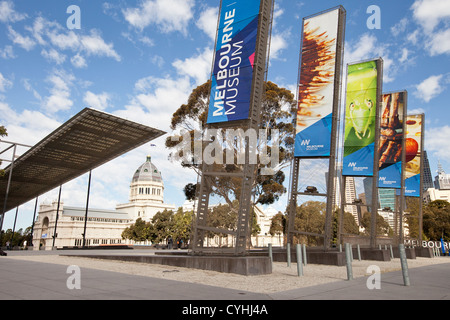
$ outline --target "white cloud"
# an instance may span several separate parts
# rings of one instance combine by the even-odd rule
[[[448,148],[448,138],[450,135],[450,126],[447,125],[442,127],[433,127],[426,131],[426,141],[425,146],[426,144],[427,151],[432,152],[438,157],[442,159],[450,159],[450,148]]]
[[[0,73],[0,92],[4,92],[7,90],[5,89],[11,88],[13,84],[12,81],[9,80],[4,77],[2,73]]]
[[[90,107],[100,110],[104,110],[107,108],[111,98],[109,94],[105,92],[104,92],[100,94],[95,94],[90,91],[87,91],[85,95],[83,101]]]
[[[188,76],[194,79],[196,85],[200,85],[207,81],[210,77],[211,68],[213,56],[213,52],[210,48],[206,48],[196,56],[182,60],[177,59],[172,64],[176,69],[178,73],[183,76]]]
[[[217,24],[218,16],[218,9],[219,8],[216,7],[212,8],[208,8],[201,12],[200,16],[196,23],[196,26],[201,30],[207,34],[209,38],[213,41],[215,41],[216,35]]]
[[[17,32],[10,26],[8,26],[8,32],[9,30],[8,36],[12,42],[20,46],[24,49],[28,51],[30,51],[35,45],[36,44],[34,40],[27,36],[23,36]]]
[[[383,59],[383,80],[386,84],[395,80],[395,74],[398,68],[394,60],[390,57],[390,53],[386,45],[380,44],[375,36],[369,33],[365,33],[357,40],[351,43],[346,43],[345,46],[346,48],[344,52],[344,66],[348,63],[352,63],[364,60],[380,57]]]
[[[433,56],[441,54],[450,54],[450,29],[446,30],[437,32],[430,38],[428,45],[428,49],[432,57]]]
[[[41,51],[41,55],[48,60],[51,61],[55,62],[57,64],[61,64],[66,60],[66,56],[65,55],[60,53],[53,48],[52,48],[49,50],[44,49]]]
[[[279,59],[280,54],[283,50],[287,48],[289,43],[288,40],[290,36],[290,31],[286,31],[281,33],[275,34],[273,34],[271,38],[270,51],[270,58],[273,59]]]
[[[79,54],[83,53],[88,56],[101,56],[112,58],[117,61],[121,61],[120,55],[116,52],[112,43],[107,43],[102,37],[99,31],[94,29],[90,30],[89,34],[85,34],[65,28],[56,22],[50,21],[40,16],[35,19],[33,25],[24,28],[31,33],[34,39],[22,36],[16,32],[10,27],[10,38],[16,43],[28,50],[32,49],[36,43],[44,47],[42,52],[43,56],[56,62],[62,59],[61,53],[57,56],[58,50],[69,50],[77,54],[71,60],[72,64],[78,68],[87,66],[85,58]],[[144,43],[147,40],[143,39]]]
[[[82,68],[87,67],[87,65],[86,60],[79,54],[77,54],[71,58],[71,63],[77,68]]]
[[[398,36],[398,35],[403,33],[406,31],[406,27],[408,23],[408,19],[406,17],[402,19],[396,24],[392,27],[391,28],[391,32],[394,36]]]
[[[61,124],[53,118],[48,117],[40,112],[29,110],[24,110],[20,113],[17,112],[6,103],[0,101],[0,117],[1,123],[8,129],[8,140],[14,141],[26,144],[33,145],[42,139]]]
[[[434,75],[436,76],[431,76],[416,86],[416,90],[417,90],[414,94],[419,98],[428,103],[429,101],[441,93],[444,89],[441,85],[441,80],[443,79],[443,75]]]
[[[51,95],[43,99],[43,108],[49,113],[55,113],[59,111],[65,110],[69,110],[72,106],[73,102],[70,98],[70,87],[75,79],[73,75],[61,70],[56,70],[47,78],[47,82],[53,85],[50,91]]]
[[[413,11],[413,17],[418,24],[420,25],[421,29],[418,29],[408,36],[408,38],[413,44],[417,44],[419,35],[423,34],[424,37],[423,42],[427,50],[431,56],[434,56],[442,54],[450,54],[450,6],[448,5],[448,1],[434,0],[416,0],[411,8]]]
[[[81,36],[80,43],[82,50],[87,52],[88,55],[106,56],[113,58],[117,61],[121,61],[121,57],[118,54],[113,48],[113,44],[107,44],[95,30],[91,30],[91,34],[88,36]]]
[[[0,49],[0,57],[4,59],[12,59],[16,57],[14,54],[13,49],[13,47],[9,45],[6,45],[4,49]]]
[[[402,50],[402,54],[400,58],[399,57],[399,62],[403,63],[404,62],[408,60],[409,52],[410,51],[406,48],[403,48]]]
[[[411,8],[413,11],[413,16],[418,23],[423,27],[426,33],[432,32],[439,24],[442,20],[450,18],[450,7],[447,1],[437,0],[416,0]]]
[[[14,6],[13,2],[8,0],[9,1],[1,1],[0,4],[0,22],[7,23],[13,23],[19,21],[20,21],[26,18],[26,14],[19,13],[14,10]]]
[[[146,0],[140,3],[139,8],[128,8],[122,11],[126,21],[135,27],[141,30],[151,25],[157,25],[162,32],[166,33],[174,31],[179,31],[185,34],[187,25],[193,17],[194,0]]]

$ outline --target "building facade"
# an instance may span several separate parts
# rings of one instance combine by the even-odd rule
[[[161,173],[151,161],[151,157],[147,157],[146,161],[137,169],[132,178],[130,186],[129,203],[117,205],[115,210],[93,209],[89,208],[87,213],[85,246],[129,244],[121,237],[123,230],[140,218],[149,222],[157,212],[168,210],[176,210],[176,206],[164,203],[164,186]],[[41,204],[33,233],[33,246],[35,250],[42,249],[49,250],[53,248],[74,247],[82,246],[85,223],[86,209],[78,207],[66,207],[62,201],[59,205],[59,211],[57,200],[49,204]]]
[[[87,218],[85,222],[86,208],[64,206],[63,202],[54,202],[40,205],[38,216],[35,222],[33,234],[33,249],[38,250],[50,250],[54,248],[73,247],[83,247],[83,233],[86,233],[85,242],[85,246],[97,246],[124,245],[135,244],[131,241],[122,239],[122,232],[139,218],[147,222],[151,221],[156,213],[166,210],[176,211],[176,206],[164,203],[164,186],[161,173],[151,161],[151,157],[147,157],[146,161],[136,169],[131,180],[129,196],[129,202],[124,204],[118,204],[114,210],[96,209],[88,208]],[[271,242],[274,246],[283,245],[284,237],[272,237],[269,233],[272,217],[277,214],[276,210],[270,207],[266,210],[257,206],[255,212],[261,230],[258,236],[252,238],[252,245],[257,246],[266,246]],[[212,246],[218,246],[223,245],[224,241],[234,241],[230,239],[214,238],[205,240]],[[187,200],[182,207],[184,211],[194,211],[195,203]],[[143,245],[150,245],[150,242],[144,242]],[[84,230],[86,222],[86,232]]]

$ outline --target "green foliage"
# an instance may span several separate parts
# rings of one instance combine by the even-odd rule
[[[30,246],[32,244],[32,240],[31,227],[27,227],[24,232],[22,228],[14,232],[14,234],[13,235],[12,229],[8,229],[5,231],[1,231],[1,246],[6,246],[6,242],[10,241],[10,245],[11,247],[18,246],[22,246],[25,240],[26,242],[27,240],[27,246]]]
[[[423,208],[423,227],[424,237],[433,240],[438,240],[442,238],[446,241],[450,241],[450,203],[446,201],[441,200],[437,200],[431,202]]]
[[[192,220],[192,212],[184,212],[181,208],[175,213],[171,210],[166,210],[156,213],[150,222],[146,222],[139,217],[135,222],[135,223],[126,228],[122,233],[122,238],[137,241],[151,240],[154,243],[164,243],[170,236],[175,240],[182,239],[184,243],[188,242],[190,236]]]
[[[392,236],[393,232],[392,228],[390,228],[389,224],[385,221],[383,217],[377,213],[376,222],[376,234],[379,235],[388,236]],[[366,213],[361,220],[361,224],[365,229],[364,234],[366,235],[370,235],[371,221],[371,213]]]
[[[271,82],[265,82],[265,95],[262,102],[261,122],[260,129],[267,129],[269,144],[267,153],[271,154],[270,142],[273,138],[271,129],[279,130],[279,160],[280,164],[273,176],[263,176],[259,174],[264,165],[258,164],[256,174],[257,178],[253,186],[255,204],[272,204],[287,192],[283,185],[285,177],[281,169],[291,161],[294,141],[294,134],[293,115],[296,109],[296,103],[293,95],[289,90],[282,88]],[[183,129],[190,132],[192,148],[195,142],[194,129],[199,127],[203,128],[206,124],[208,101],[211,83],[209,81],[194,89],[188,99],[187,103],[179,107],[172,116],[171,128],[175,131]],[[232,206],[232,201],[240,197],[242,182],[240,178],[226,177],[217,177],[211,181],[213,184],[212,193],[223,197],[229,206]],[[182,151],[178,150],[178,145],[183,139],[175,133],[166,139],[166,147],[181,156]],[[235,161],[234,164],[222,165],[216,165],[214,169],[218,171],[237,172],[243,168]],[[184,190],[187,199],[192,199],[195,195],[195,185],[189,183]],[[237,146],[224,146],[224,157],[227,151],[237,159],[238,150]],[[201,167],[197,164],[181,163],[182,166],[190,168],[197,172],[201,172]]]

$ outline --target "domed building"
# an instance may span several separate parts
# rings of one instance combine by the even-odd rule
[[[129,203],[116,205],[116,210],[111,210],[88,208],[86,231],[86,246],[130,244],[120,237],[124,229],[132,224],[139,218],[149,222],[156,213],[166,210],[176,210],[176,206],[164,204],[164,186],[161,172],[157,168],[151,161],[152,157],[148,156],[145,162],[137,168],[131,180],[129,198]],[[55,244],[56,248],[82,246],[86,208],[78,207],[68,207],[61,201],[58,208],[58,204],[55,200],[52,204],[41,204],[33,233],[33,246],[35,250],[42,249],[52,249],[55,232],[56,217],[58,212],[58,217]]]
[[[169,205],[164,203],[164,186],[161,173],[151,161],[151,157],[149,155],[145,162],[137,168],[132,178],[130,188],[129,203],[125,204],[120,204],[115,207],[118,212],[126,212],[133,221],[139,218],[149,222],[157,212],[166,210],[176,210],[175,205]]]

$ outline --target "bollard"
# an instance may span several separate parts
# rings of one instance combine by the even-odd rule
[[[394,257],[392,245],[390,245],[390,253],[391,259],[394,259]]]
[[[357,250],[358,256],[358,260],[361,261],[361,257],[360,246],[361,245],[357,244]]]
[[[268,245],[269,257],[271,261],[272,264],[273,262],[273,254],[272,247],[272,243],[269,243]]]
[[[350,256],[352,263],[354,259],[353,256],[353,251],[352,244],[349,244],[350,248]]]
[[[353,280],[352,268],[350,252],[350,245],[351,244],[347,243],[345,245],[346,267],[347,267],[347,279],[349,280]]]
[[[300,243],[296,245],[296,250],[297,266],[297,270],[298,276],[303,276],[303,267],[302,256]]]
[[[409,286],[410,285],[410,281],[409,277],[407,261],[406,255],[405,248],[404,244],[399,244],[399,248],[400,258],[404,283],[405,286]]]
[[[290,267],[291,265],[291,256],[290,243],[287,243],[287,266]]]
[[[306,245],[304,244],[302,245],[303,251],[303,256],[302,254],[303,259],[303,263],[305,267],[307,264],[307,258],[306,249]]]
[[[342,244],[339,244],[339,252],[342,252]]]

